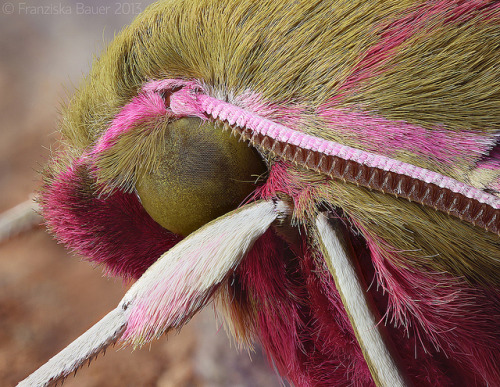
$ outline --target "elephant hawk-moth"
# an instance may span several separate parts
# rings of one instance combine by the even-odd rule
[[[64,145],[47,168],[39,201],[46,223],[58,240],[93,262],[103,265],[107,273],[137,280],[117,308],[20,385],[44,385],[63,378],[115,341],[139,346],[185,323],[211,300],[215,302],[229,332],[244,346],[258,339],[281,376],[296,386],[500,385],[500,149],[499,144],[500,122],[500,3],[496,1],[425,0],[341,1],[172,0],[155,3],[119,34],[95,62],[91,72],[64,110],[61,131]]]

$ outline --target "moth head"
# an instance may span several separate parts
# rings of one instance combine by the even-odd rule
[[[170,98],[159,89],[149,87],[159,81],[145,82],[136,94],[116,110],[113,118],[94,135],[95,139],[82,147],[76,146],[74,142],[65,148],[62,155],[50,168],[41,197],[42,210],[49,228],[60,241],[79,254],[94,262],[104,264],[108,273],[128,277],[138,277],[158,258],[181,239],[212,220],[238,207],[250,198],[258,180],[267,170],[263,157],[252,147],[208,117],[178,116],[172,109]]]

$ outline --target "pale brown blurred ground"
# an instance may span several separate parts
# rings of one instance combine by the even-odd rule
[[[79,80],[88,70],[92,57],[114,33],[133,18],[138,7],[144,9],[150,2],[120,3],[100,1],[34,1],[0,3],[0,212],[27,199],[30,193],[37,187],[39,178],[37,172],[48,158],[48,149],[57,137],[55,131],[59,105]],[[126,290],[120,280],[103,278],[100,270],[70,255],[40,228],[0,245],[0,386],[11,386],[26,376],[80,334],[117,304]],[[79,371],[76,378],[68,378],[66,386],[278,386],[278,379],[260,353],[253,354],[251,362],[247,353],[237,353],[215,321],[210,306],[187,325],[179,335],[173,335],[153,343],[151,347],[133,352],[129,349],[108,351],[88,368]],[[95,15],[77,14],[82,5],[94,7]],[[51,7],[42,10],[30,8],[41,4]],[[69,11],[66,15],[56,14],[64,10]]]

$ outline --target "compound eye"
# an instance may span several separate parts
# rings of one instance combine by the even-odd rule
[[[241,203],[256,187],[254,183],[257,177],[266,171],[266,165],[256,150],[210,122],[203,122],[197,118],[182,118],[169,124],[164,138],[165,146],[159,154],[155,155],[157,168],[137,180],[136,189],[144,208],[155,221],[170,231],[185,236],[212,220],[238,207]]]

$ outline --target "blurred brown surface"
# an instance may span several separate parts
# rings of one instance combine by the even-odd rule
[[[38,186],[39,178],[37,172],[48,159],[48,149],[57,139],[56,126],[59,105],[88,70],[92,57],[114,33],[131,20],[139,8],[144,9],[150,2],[131,3],[130,12],[124,12],[127,5],[102,1],[56,1],[43,2],[45,9],[35,8],[40,2],[2,2],[0,13],[0,212],[28,199],[29,194]],[[42,227],[0,245],[0,386],[10,386],[22,379],[83,332],[117,304],[127,289],[120,280],[103,278],[101,270],[69,254],[46,234]],[[90,367],[79,371],[76,378],[69,377],[64,386],[279,386],[278,379],[259,352],[252,354],[252,362],[246,352],[238,353],[230,345],[225,333],[214,320],[211,305],[177,335],[173,334],[137,351],[109,349],[104,357],[100,356]],[[92,5],[96,15],[84,15],[77,11]],[[62,6],[69,13],[60,15]]]

